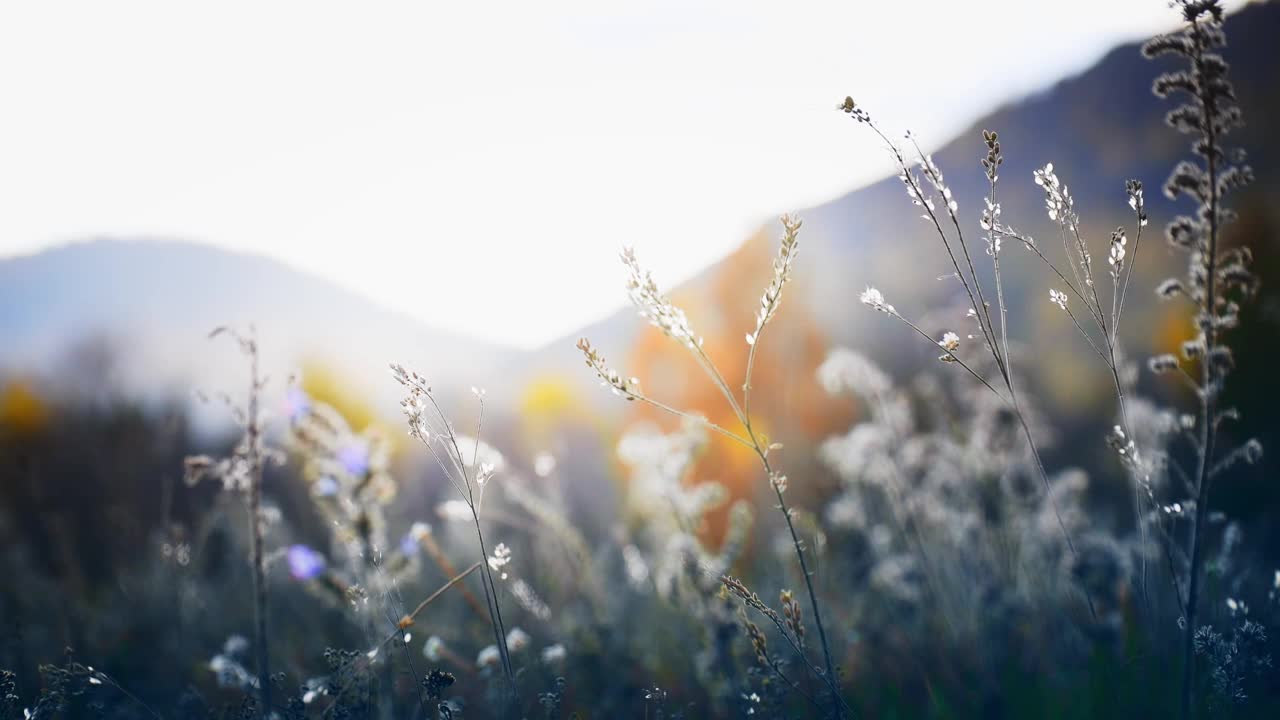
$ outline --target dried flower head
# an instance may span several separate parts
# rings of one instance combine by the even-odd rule
[[[1049,296],[1052,303],[1058,306],[1063,310],[1067,310],[1067,305],[1068,299],[1066,293],[1054,289],[1050,289]]]
[[[774,274],[761,298],[754,331],[746,336],[747,345],[754,345],[760,333],[776,312],[779,305],[783,286],[790,280],[792,263],[797,253],[798,245],[798,233],[802,221],[787,215],[781,217],[784,233],[778,253],[773,265]]]
[[[1110,271],[1112,276],[1113,280],[1118,281],[1124,265],[1124,261],[1126,253],[1127,238],[1123,228],[1117,228],[1111,235],[1109,249],[1108,262],[1111,267]]]
[[[1048,163],[1044,167],[1033,172],[1035,184],[1043,188],[1045,192],[1045,203],[1048,217],[1069,230],[1074,230],[1078,224],[1078,219],[1074,211],[1074,202],[1067,187],[1062,184],[1054,171],[1053,163]]]
[[[1160,374],[1177,370],[1179,365],[1178,360],[1173,354],[1163,354],[1151,357],[1148,361],[1149,368],[1153,373]]]
[[[960,338],[956,333],[948,331],[944,334],[943,339],[937,343],[945,352],[942,356],[941,354],[938,359],[943,362],[952,363],[958,361],[954,354],[960,345]]]
[[[497,666],[501,661],[501,653],[499,649],[496,645],[488,645],[478,653],[476,663],[477,667],[482,669]]]
[[[529,646],[531,639],[529,635],[519,627],[515,627],[510,630],[507,635],[506,640],[508,647],[511,652],[520,652]]]
[[[1140,226],[1145,227],[1149,221],[1145,211],[1143,192],[1143,185],[1141,181],[1134,179],[1126,181],[1126,190],[1128,197],[1128,203],[1132,210],[1136,213]]]
[[[860,294],[860,302],[875,310],[891,315],[897,315],[896,309],[891,305],[887,303],[884,296],[878,289],[872,287],[868,287]]]
[[[650,273],[641,267],[632,248],[626,248],[620,252],[620,256],[628,271],[627,288],[629,297],[641,316],[668,336],[691,348],[702,345],[702,339],[693,333],[685,313],[660,292]]]
[[[603,356],[594,349],[586,338],[581,338],[577,345],[578,349],[583,352],[586,364],[594,370],[604,385],[610,387],[612,391],[628,400],[634,400],[639,394],[639,378],[625,378],[615,370],[608,366]]]
[[[856,105],[852,97],[846,96],[845,100],[836,108],[849,115],[856,121],[862,123],[869,123],[871,119],[868,113],[864,110]]]

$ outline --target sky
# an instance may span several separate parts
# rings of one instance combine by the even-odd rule
[[[888,172],[884,151],[834,109],[849,94],[891,128],[910,128],[928,145],[938,146],[998,103],[1024,96],[1088,66],[1112,46],[1173,27],[1177,15],[1161,0],[780,3],[671,1],[409,2],[58,2],[0,4],[0,257],[96,237],[182,239],[263,254],[341,284],[430,325],[517,347],[538,347],[608,314],[626,302],[617,250],[631,244],[665,287],[680,282],[724,255],[771,216],[824,202]]]

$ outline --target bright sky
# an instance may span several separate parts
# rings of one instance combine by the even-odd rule
[[[664,284],[675,284],[727,252],[764,218],[823,201],[885,173],[883,153],[833,108],[848,93],[892,127],[909,126],[928,142],[940,144],[992,106],[1086,67],[1114,44],[1168,28],[1177,18],[1163,0],[770,3],[673,1],[361,2],[55,2],[0,6],[0,256],[100,235],[183,238],[267,254],[355,289],[431,324],[518,346],[538,346],[610,312],[624,301],[616,250],[631,243]]]

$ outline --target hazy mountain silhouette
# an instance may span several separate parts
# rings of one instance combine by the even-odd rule
[[[1141,56],[1139,42],[1112,49],[1094,66],[1043,91],[996,109],[933,154],[958,202],[964,229],[980,273],[990,271],[978,223],[987,188],[980,161],[985,154],[981,129],[998,131],[1005,157],[999,191],[1005,222],[1044,240],[1051,249],[1060,245],[1044,211],[1043,192],[1032,183],[1033,171],[1052,161],[1059,176],[1070,188],[1099,258],[1110,230],[1123,223],[1134,234],[1124,186],[1129,177],[1144,181],[1151,223],[1143,240],[1134,289],[1145,293],[1183,262],[1182,256],[1170,252],[1161,235],[1164,223],[1192,208],[1168,202],[1160,191],[1175,163],[1187,155],[1190,139],[1164,126],[1164,115],[1175,105],[1151,95],[1153,77],[1173,67],[1173,62],[1150,62]],[[953,271],[932,230],[910,203],[898,178],[892,176],[800,213],[804,222],[790,303],[804,297],[834,342],[858,347],[883,360],[931,362],[937,352],[858,304],[858,295],[868,284],[882,289],[902,312],[918,318],[954,299],[957,311],[927,317],[937,327],[961,317],[959,284],[934,279]],[[1274,131],[1280,121],[1280,1],[1248,5],[1227,19],[1227,57],[1247,125],[1229,138],[1231,144],[1245,149],[1258,177],[1254,185],[1235,199],[1235,207],[1255,220],[1240,225],[1254,228],[1280,225],[1280,139]],[[1013,310],[1010,321],[1022,338],[1067,337],[1067,329],[1048,322],[1053,310],[1046,297],[1051,277],[1020,248],[1006,243],[1002,263]],[[572,358],[577,335],[587,334],[603,352],[620,355],[634,343],[642,324],[630,308],[549,345],[524,366],[548,371]],[[1137,355],[1157,342],[1152,333],[1159,311],[1144,293],[1131,303],[1129,347]],[[717,281],[731,264],[719,263],[672,292],[689,296]],[[1274,254],[1275,236],[1249,238],[1257,255]],[[775,221],[763,228],[772,243],[759,243],[758,252],[774,252],[780,229]],[[848,129],[876,147],[881,143],[869,130],[849,120]],[[976,81],[999,83],[1000,67],[991,67],[990,76]],[[713,308],[686,307],[695,321]],[[737,280],[763,287],[768,277],[744,277]],[[902,138],[902,129],[885,127],[891,137]],[[832,97],[832,113],[841,98]]]
[[[0,368],[18,372],[48,370],[86,343],[103,343],[114,355],[119,380],[132,390],[184,390],[196,386],[239,387],[245,371],[230,343],[208,341],[207,334],[218,325],[257,329],[266,367],[278,377],[306,361],[322,363],[377,395],[380,405],[395,394],[394,382],[380,382],[391,359],[410,363],[444,382],[471,382],[503,359],[508,350],[474,339],[428,329],[409,317],[381,307],[362,296],[268,258],[186,242],[105,240],[77,243],[0,263]]]

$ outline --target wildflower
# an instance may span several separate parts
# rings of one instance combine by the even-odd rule
[[[241,655],[247,652],[250,647],[250,641],[242,635],[237,634],[233,634],[228,637],[224,643],[223,650],[224,654],[232,657]]]
[[[1066,186],[1061,183],[1054,171],[1053,163],[1048,163],[1041,169],[1035,170],[1033,174],[1035,184],[1044,188],[1046,196],[1045,201],[1048,217],[1069,230],[1075,230],[1077,220],[1073,208],[1073,200]]]
[[[1068,299],[1066,293],[1054,289],[1050,289],[1049,294],[1051,302],[1059,306],[1063,310],[1067,310],[1067,303]]]
[[[958,205],[952,197],[952,192],[945,182],[940,170],[933,160],[931,155],[924,155],[920,158],[919,165],[924,175],[946,203],[949,212],[953,214],[957,211]],[[930,207],[932,211],[932,203]]]
[[[541,620],[549,620],[551,616],[550,608],[527,582],[521,579],[516,579],[511,586],[512,595],[520,606],[533,616]]]
[[[959,349],[960,340],[957,334],[953,332],[946,332],[941,340],[937,344],[947,352],[938,357],[941,362],[952,363],[958,361],[953,352]]]
[[[783,608],[783,615],[786,621],[786,625],[795,637],[798,643],[803,647],[805,634],[802,609],[791,590],[781,590],[780,595],[780,602]]]
[[[594,370],[600,378],[603,384],[611,388],[614,394],[623,396],[628,400],[634,400],[640,393],[639,387],[640,383],[638,378],[625,379],[615,370],[607,366],[603,357],[591,345],[587,339],[581,338],[576,346],[584,353],[586,364]]]
[[[636,589],[643,587],[649,578],[650,572],[648,564],[639,548],[633,544],[627,544],[622,549],[622,555],[624,563],[624,568],[628,582]]]
[[[914,205],[925,207],[931,212],[936,208],[931,198],[923,195],[920,190],[918,181],[914,176],[905,172],[899,175],[899,179],[903,182],[909,198]],[[922,213],[921,217],[928,220],[930,215]]]
[[[370,466],[369,450],[366,444],[362,442],[354,442],[339,449],[337,453],[336,458],[345,471],[353,477],[362,478],[368,473]]]
[[[1111,272],[1113,279],[1118,279],[1124,263],[1126,252],[1127,239],[1123,228],[1118,228],[1112,233],[1110,242],[1108,262],[1111,266]]]
[[[324,475],[317,479],[312,488],[314,494],[318,497],[331,497],[338,494],[340,487],[338,481],[330,475]]]
[[[658,289],[650,273],[640,266],[633,249],[627,247],[619,254],[628,271],[627,289],[630,299],[641,315],[665,334],[691,348],[702,345],[702,339],[695,336],[683,311],[671,303]]]
[[[765,636],[759,627],[754,623],[748,620],[744,620],[745,625],[754,651],[756,655],[757,663],[763,667],[769,667],[767,644]]]
[[[285,407],[285,414],[291,422],[297,422],[303,418],[311,411],[312,405],[311,399],[306,392],[296,386],[292,386],[287,389],[284,403]]]
[[[784,234],[778,255],[773,264],[774,276],[760,299],[760,308],[757,313],[755,330],[746,336],[747,345],[754,345],[757,338],[767,322],[774,316],[779,305],[783,286],[790,280],[792,263],[797,253],[798,243],[797,236],[802,222],[784,214],[781,219],[784,229]]]
[[[988,149],[987,157],[982,159],[982,165],[989,181],[994,184],[998,179],[997,171],[999,167],[1003,162],[1000,144],[998,140],[998,132],[983,130],[982,134],[984,142]]]
[[[291,574],[297,580],[310,580],[316,578],[325,570],[326,562],[324,555],[305,545],[298,544],[289,547],[285,553]]]
[[[860,302],[870,307],[875,310],[891,315],[896,315],[896,309],[891,305],[887,303],[882,293],[877,288],[868,287],[860,294]]]
[[[446,501],[439,504],[436,508],[436,513],[442,520],[462,522],[470,521],[472,517],[470,506],[464,501],[455,499]]]
[[[1185,292],[1185,290],[1181,282],[1174,278],[1168,278],[1160,283],[1157,287],[1155,292],[1158,297],[1163,300],[1167,300]]]
[[[444,641],[438,636],[433,635],[428,638],[423,648],[423,654],[430,662],[439,662],[442,658],[445,647]]]
[[[1263,452],[1263,446],[1256,438],[1252,438],[1244,444],[1242,451],[1246,462],[1250,464],[1255,464],[1262,458]]]
[[[1143,193],[1143,185],[1140,180],[1131,180],[1126,181],[1126,191],[1128,195],[1128,202],[1130,207],[1134,210],[1138,217],[1139,225],[1144,227],[1148,224],[1148,219],[1145,211]]]
[[[526,632],[516,626],[510,630],[506,637],[506,641],[509,651],[514,652],[519,652],[526,648],[531,643],[531,638]]]
[[[1153,373],[1160,374],[1178,369],[1178,360],[1173,354],[1163,354],[1150,358],[1148,361],[1149,368]]]
[[[456,679],[452,674],[438,669],[432,669],[423,680],[423,686],[429,699],[438,701],[443,698],[444,691],[455,683]]]
[[[847,96],[841,104],[836,108],[849,115],[856,121],[860,123],[869,123],[871,119],[868,113],[860,107],[858,107],[851,97]]]
[[[1181,345],[1181,350],[1184,357],[1189,360],[1199,359],[1204,353],[1205,349],[1205,342],[1203,336],[1190,340],[1184,341]]]
[[[431,534],[431,528],[429,524],[421,522],[414,522],[409,531],[402,539],[400,545],[401,552],[405,555],[415,555],[420,547],[422,542],[427,536]]]
[[[989,231],[987,250],[988,255],[998,255],[1001,248],[1002,234],[993,231],[999,226],[999,220],[1001,213],[1001,205],[993,202],[987,197],[981,216],[980,227],[984,230]]]
[[[545,647],[541,652],[541,659],[544,664],[552,665],[561,663],[567,658],[567,651],[563,645],[558,643]]]
[[[495,571],[499,571],[511,562],[511,550],[505,544],[500,542],[494,549],[492,555],[487,560],[489,567]],[[507,573],[501,572],[501,579],[507,579]]]
[[[557,463],[555,456],[548,452],[539,452],[534,459],[534,473],[539,477],[545,478],[551,475],[555,468]]]
[[[496,645],[489,645],[482,649],[477,657],[476,664],[481,669],[496,666],[501,660],[501,653]]]
[[[864,355],[844,348],[837,348],[830,353],[827,358],[819,367],[817,373],[821,384],[828,393],[835,393],[847,390],[866,397],[876,397],[888,391],[891,386],[891,380],[883,371]]]

